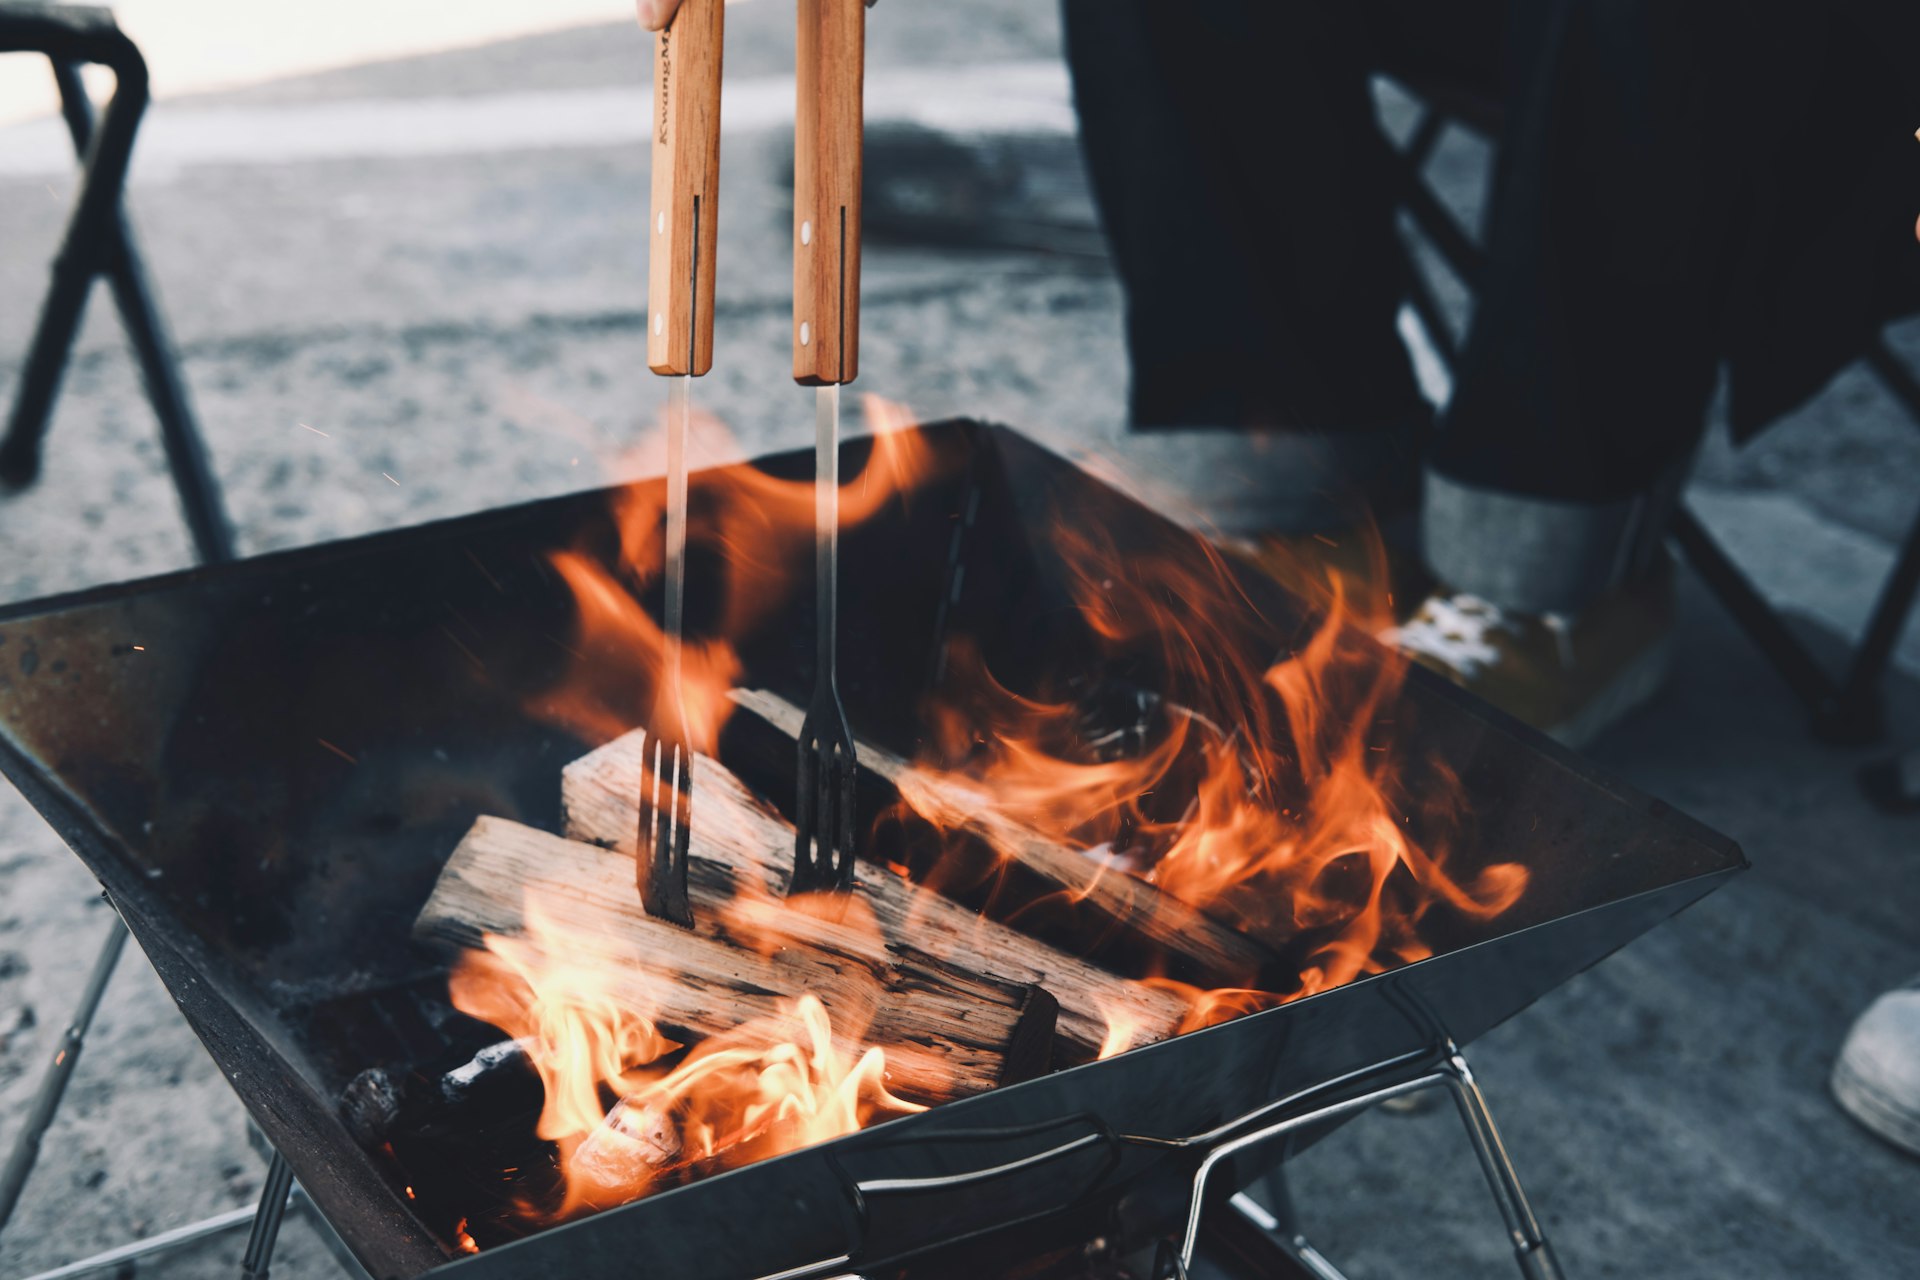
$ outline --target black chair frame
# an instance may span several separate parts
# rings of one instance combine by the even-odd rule
[[[146,391],[160,424],[166,458],[200,561],[211,564],[234,559],[231,529],[180,371],[178,358],[123,208],[123,195],[136,133],[148,101],[148,70],[138,48],[118,27],[109,9],[68,5],[0,3],[0,53],[29,52],[48,57],[60,92],[63,117],[83,167],[80,192],[52,267],[52,275],[0,448],[0,485],[18,489],[37,479],[52,410],[80,325],[90,287],[97,276],[107,280],[141,369]],[[107,66],[115,76],[115,92],[98,124],[78,70],[85,62]]]

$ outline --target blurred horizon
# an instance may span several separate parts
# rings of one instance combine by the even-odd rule
[[[341,0],[324,7],[258,4],[257,0],[124,0],[110,6],[119,24],[138,44],[149,65],[154,101],[242,87],[288,77],[478,45],[579,26],[633,20],[633,0],[467,0],[456,6]],[[50,115],[58,109],[57,95],[44,58],[17,53],[0,59],[0,126]],[[97,69],[87,80],[97,98],[111,93],[111,74]]]

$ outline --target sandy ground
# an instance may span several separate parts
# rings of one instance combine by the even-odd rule
[[[647,464],[627,454],[655,411],[643,361],[644,150],[582,142],[419,154],[275,161],[272,112],[457,99],[477,130],[510,94],[633,90],[646,64],[629,31],[607,27],[293,80],[157,107],[151,128],[251,122],[217,159],[142,172],[131,199],[244,549],[255,553],[593,486]],[[1811,744],[1798,707],[1690,578],[1671,696],[1597,745],[1596,759],[1741,841],[1754,872],[1489,1036],[1475,1057],[1542,1216],[1573,1275],[1894,1275],[1920,1273],[1920,1167],[1858,1130],[1828,1102],[1823,1079],[1849,1018],[1878,991],[1920,970],[1918,826],[1878,816],[1859,796],[1851,775],[1872,754]],[[1099,450],[1118,428],[1125,390],[1117,285],[1097,258],[893,246],[869,251],[862,383],[932,416],[961,411],[1017,424],[1066,450]],[[154,1230],[250,1202],[260,1179],[239,1106],[136,954],[119,973],[19,1218],[0,1239],[0,1275],[26,1274]],[[1751,450],[1709,441],[1695,493],[1758,575],[1825,642],[1860,615],[1915,503],[1920,437],[1866,378],[1853,372]],[[149,417],[110,308],[96,297],[36,489],[0,500],[0,599],[17,599],[184,566],[190,560]],[[1359,1120],[1299,1163],[1294,1191],[1317,1240],[1357,1277],[1479,1275],[1504,1265],[1498,1225],[1448,1113]],[[21,799],[0,791],[0,1140],[8,1139],[108,922],[89,876]],[[786,379],[786,234],[780,137],[776,129],[728,136],[719,317],[728,357],[698,392],[747,453],[808,440],[808,398]],[[1052,9],[995,0],[964,21],[940,7],[875,15],[874,71],[1026,62],[1058,53]],[[9,397],[72,179],[7,164],[30,135],[0,134],[0,397]],[[745,5],[732,15],[729,78],[783,74],[785,6]],[[1920,654],[1909,636],[1892,719],[1900,742],[1920,742]],[[289,1278],[337,1273],[305,1223],[293,1225],[274,1271]],[[230,1270],[240,1243],[231,1236],[143,1272],[180,1278]],[[1484,155],[1455,138],[1438,163],[1448,193],[1470,207]],[[1920,331],[1895,340],[1920,355]]]

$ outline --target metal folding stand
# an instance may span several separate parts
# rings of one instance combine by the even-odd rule
[[[1344,1275],[1295,1225],[1282,1173],[1278,1170],[1268,1179],[1273,1212],[1244,1194],[1210,1195],[1211,1180],[1221,1163],[1252,1149],[1399,1098],[1444,1088],[1453,1098],[1491,1192],[1504,1220],[1508,1240],[1524,1280],[1564,1280],[1564,1273],[1531,1208],[1476,1079],[1460,1049],[1448,1043],[1434,1055],[1412,1055],[1347,1075],[1312,1092],[1330,1098],[1306,1110],[1297,1109],[1304,1099],[1288,1099],[1188,1143],[1210,1142],[1194,1176],[1184,1236],[1163,1248],[1161,1275],[1185,1280],[1204,1236],[1210,1256],[1258,1277],[1302,1277],[1306,1280],[1345,1280]],[[1262,1113],[1281,1117],[1260,1124]]]
[[[0,52],[31,52],[49,57],[61,98],[63,117],[84,170],[80,193],[52,269],[52,278],[0,449],[0,484],[20,488],[36,479],[52,409],[94,278],[107,279],[141,369],[146,391],[158,418],[169,469],[201,562],[220,563],[235,559],[230,525],[194,418],[176,354],[123,208],[123,193],[137,127],[149,99],[145,61],[106,9],[66,5],[0,3]],[[104,992],[123,952],[128,933],[116,915],[72,1019],[57,1045],[0,1175],[0,1231],[9,1222],[74,1071]],[[291,1171],[275,1152],[260,1205],[186,1225],[44,1273],[33,1280],[56,1280],[116,1268],[252,1223],[254,1231],[243,1265],[243,1277],[262,1280],[288,1203],[310,1204],[292,1185]],[[77,68],[84,62],[107,66],[115,75],[115,93],[98,125]],[[327,1243],[355,1273],[358,1267],[335,1236]]]
[[[1920,516],[1916,517],[1842,674],[1834,675],[1811,652],[1684,502],[1674,513],[1669,533],[1692,567],[1809,710],[1815,736],[1840,745],[1877,742],[1884,734],[1883,684],[1894,649],[1920,595]],[[1484,263],[1484,251],[1448,211],[1421,175],[1445,127],[1452,122],[1487,137],[1498,129],[1497,109],[1443,88],[1396,76],[1396,81],[1427,105],[1399,156],[1400,199],[1410,221],[1455,276],[1470,290]],[[1920,429],[1920,378],[1876,336],[1861,355],[1864,363]],[[1417,265],[1409,264],[1409,303],[1442,362],[1453,368],[1458,344]],[[1869,794],[1879,798],[1869,777]]]

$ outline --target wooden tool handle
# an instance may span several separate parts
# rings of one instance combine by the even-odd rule
[[[669,26],[656,35],[651,207],[649,225],[648,364],[655,374],[705,374],[712,362],[724,0],[685,0]]]
[[[799,0],[794,198],[794,378],[803,385],[844,384],[857,376],[860,257],[865,9],[864,0]]]

